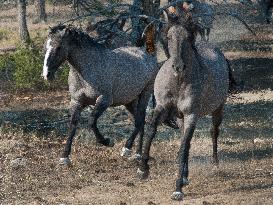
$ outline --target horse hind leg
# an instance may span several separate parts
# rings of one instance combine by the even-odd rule
[[[105,138],[100,132],[97,127],[97,121],[98,119],[109,106],[109,103],[111,101],[106,98],[108,97],[102,96],[102,95],[97,98],[95,106],[91,114],[91,118],[89,123],[90,125],[91,130],[94,132],[96,139],[97,142],[102,145],[111,147],[114,146],[114,142],[109,138]]]
[[[126,143],[122,150],[121,156],[128,157],[130,157],[131,156],[133,144],[137,135],[139,134],[139,142],[137,147],[136,154],[130,159],[135,159],[139,160],[141,157],[142,152],[143,136],[144,132],[145,116],[145,110],[143,114],[143,112],[139,113],[135,116],[135,127],[133,132],[129,138],[126,142]]]
[[[138,168],[137,173],[140,179],[145,179],[148,177],[149,173],[149,167],[148,163],[150,158],[150,148],[153,140],[156,134],[158,125],[165,117],[166,112],[166,108],[160,105],[157,105],[153,113],[152,119],[148,126],[147,127],[147,131],[145,135],[146,140],[145,141],[143,148],[143,154]]]
[[[140,95],[137,102],[136,107],[134,114],[135,122],[135,127],[133,132],[129,138],[126,142],[125,146],[122,151],[122,156],[126,156],[128,157],[130,156],[132,147],[136,137],[139,133],[139,140],[136,152],[136,154],[134,157],[134,158],[139,159],[141,158],[143,141],[144,130],[145,122],[146,110],[151,93],[149,90],[144,90]]]
[[[213,112],[212,117],[212,125],[211,132],[213,147],[212,163],[215,165],[218,165],[219,163],[218,155],[217,151],[218,145],[219,127],[221,125],[223,117],[223,105],[221,105],[218,109]]]
[[[206,41],[209,42],[210,28],[207,28],[206,31]]]
[[[133,118],[135,125],[136,123],[137,107],[138,99],[137,99],[132,102],[126,105],[125,106],[127,110],[128,110],[131,115],[132,119]],[[128,143],[127,148],[126,145],[123,147],[121,152],[121,156],[126,157],[130,157],[132,152],[130,145],[131,144],[132,144],[134,143],[130,141],[134,141],[135,138],[133,139],[130,138],[133,136],[137,137],[135,136],[137,135],[133,135],[134,133],[133,131],[133,133],[127,141],[126,140],[126,144]]]
[[[205,33],[205,29],[201,28],[198,30],[201,37],[202,42],[203,41],[206,41],[206,39],[205,35],[206,37]]]

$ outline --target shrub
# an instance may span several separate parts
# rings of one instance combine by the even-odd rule
[[[30,88],[34,87],[38,85],[43,85],[42,79],[41,79],[40,75],[42,68],[42,57],[37,49],[33,48],[29,48],[19,47],[15,53],[13,55],[14,62],[16,67],[14,74],[15,84],[17,88]]]
[[[8,30],[1,28],[0,29],[0,41],[3,40],[8,40],[9,33]]]
[[[30,89],[28,88],[35,89],[54,89],[63,88],[67,86],[68,71],[68,67],[66,64],[63,68],[59,68],[59,70],[56,74],[56,79],[53,83],[48,83],[42,79],[41,74],[42,73],[43,61],[44,55],[43,57],[42,49],[37,46],[27,46],[29,47],[21,46],[17,46],[16,52],[2,55],[0,57],[0,70],[1,72],[5,71],[5,73],[10,73],[10,77],[12,82],[12,88],[21,89]]]

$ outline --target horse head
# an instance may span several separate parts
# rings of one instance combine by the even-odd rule
[[[54,75],[59,66],[67,59],[69,47],[69,38],[70,28],[66,26],[62,25],[59,25],[52,28],[51,27],[49,33],[45,46],[45,55],[43,69],[43,78],[46,80],[50,80],[54,79]]]
[[[177,24],[173,26],[169,29],[167,37],[168,39],[168,48],[170,56],[170,59],[172,63],[172,68],[173,68],[175,72],[179,72],[183,71],[185,64],[182,57],[182,52],[186,52],[184,48],[185,44],[188,44],[188,31],[182,26]]]

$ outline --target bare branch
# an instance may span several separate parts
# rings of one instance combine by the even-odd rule
[[[219,12],[215,14],[218,15],[228,15],[233,17],[237,19],[241,22],[242,22],[242,23],[254,36],[258,36],[257,35],[250,27],[246,22],[245,20],[240,17],[237,13],[233,12]]]

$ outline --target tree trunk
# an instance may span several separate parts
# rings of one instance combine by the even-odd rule
[[[156,54],[156,44],[155,29],[154,25],[151,25],[147,28],[146,33],[146,49],[148,53],[152,54]],[[144,0],[143,5],[143,13],[148,16],[152,16],[156,18],[158,18],[158,12],[157,12],[160,6],[160,0]]]
[[[143,26],[139,18],[137,17],[133,17],[131,18],[132,24],[131,41],[134,46],[138,46],[139,47],[143,45],[143,43],[141,39],[142,32],[143,28]],[[143,14],[143,11],[141,10],[142,6],[143,0],[134,0],[133,2],[133,6],[130,12],[132,14],[130,15],[137,16]]]
[[[160,5],[160,0],[143,0],[143,11],[145,15],[153,16],[156,17],[157,10],[159,9]]]
[[[131,10],[131,14],[135,16],[144,14],[149,16],[153,16],[155,17],[157,11],[160,5],[160,0],[134,0],[133,2],[133,6]],[[142,33],[147,23],[146,23],[138,18],[133,18],[131,19],[132,23],[132,27],[131,40],[132,44],[139,47],[144,45],[144,42],[142,38]]]
[[[26,15],[26,1],[24,0],[18,0],[18,14],[19,30],[20,38],[23,43],[29,43],[30,39],[30,38],[27,26]]]
[[[46,22],[47,18],[45,7],[45,0],[36,0],[35,5],[35,7],[37,15],[37,22]]]

